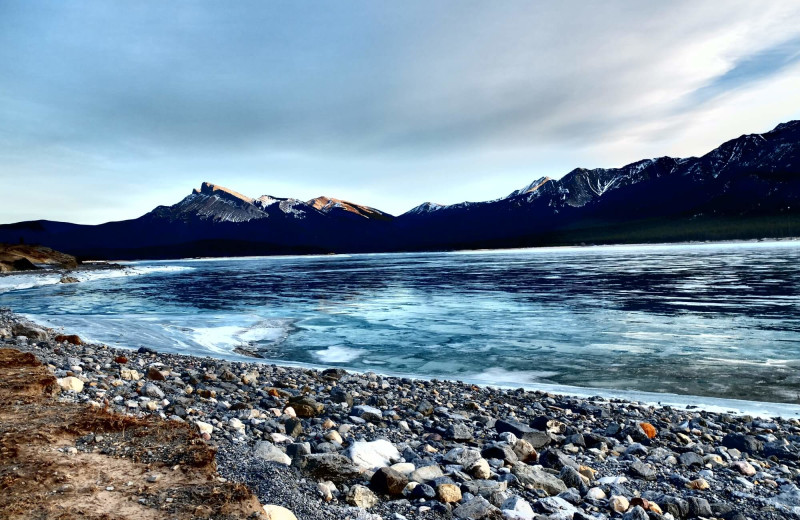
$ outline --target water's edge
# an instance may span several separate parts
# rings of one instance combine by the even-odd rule
[[[426,381],[442,380],[474,384],[479,387],[509,389],[523,389],[591,400],[598,397],[610,400],[618,400],[658,407],[668,407],[684,409],[694,409],[717,413],[727,413],[737,415],[750,415],[756,417],[780,417],[785,418],[800,417],[800,405],[785,403],[740,400],[688,395],[618,390],[541,383],[537,384],[524,383],[517,385],[491,384],[479,381],[386,372],[375,370],[363,371],[347,368],[347,372],[361,374],[372,373],[386,377]],[[289,362],[285,360],[263,359],[235,355],[225,356],[200,356],[188,354],[168,353],[173,356],[197,359],[216,359],[256,365],[264,364],[282,367],[321,370],[340,367],[329,365]],[[57,325],[37,320],[34,315],[14,314],[43,327],[59,329]],[[120,344],[111,347],[136,351],[136,347]],[[87,345],[102,346],[103,344],[88,340]]]

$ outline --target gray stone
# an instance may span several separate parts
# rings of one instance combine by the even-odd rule
[[[493,493],[506,490],[508,486],[507,483],[491,480],[471,480],[473,481],[464,482],[461,486],[462,490],[470,493],[476,496],[483,496],[487,498]]]
[[[444,461],[453,464],[461,465],[465,468],[470,467],[483,458],[479,450],[473,448],[457,447],[449,451],[444,457]]]
[[[560,471],[563,467],[568,466],[577,470],[579,468],[579,464],[571,457],[556,449],[548,449],[539,454],[539,463],[543,466],[551,468]]]
[[[457,518],[472,520],[480,520],[486,518],[492,518],[497,516],[501,512],[498,508],[494,506],[483,497],[476,497],[457,507],[453,512],[453,516]]]
[[[564,466],[561,471],[559,477],[568,487],[580,489],[587,485],[586,484],[581,475],[573,468],[569,466]]]
[[[330,394],[331,400],[335,403],[345,403],[348,407],[352,407],[354,402],[353,398],[351,393],[341,388],[337,387],[331,390]]]
[[[436,465],[431,465],[418,468],[410,474],[409,479],[412,481],[420,483],[426,483],[443,476],[444,474],[440,466]]]
[[[712,513],[711,508],[709,503],[706,499],[697,497],[688,497],[687,502],[688,502],[689,516],[694,517],[698,516],[701,517],[711,517]]]
[[[687,501],[679,497],[668,496],[663,498],[659,504],[664,512],[672,514],[676,518],[680,519],[685,518],[689,513],[689,506]]]
[[[649,518],[647,512],[643,508],[639,506],[635,506],[625,513],[622,520],[648,520]]]
[[[704,464],[703,458],[696,453],[692,452],[687,452],[679,455],[679,462],[684,466],[691,467],[695,466],[702,467]]]
[[[481,454],[484,458],[489,459],[493,458],[502,460],[510,464],[516,463],[519,459],[512,446],[506,443],[499,443],[488,446],[481,451]]]
[[[643,462],[637,459],[631,464],[630,469],[631,473],[635,476],[642,479],[651,481],[656,480],[657,476],[657,471],[649,464]]]
[[[725,447],[734,449],[751,454],[759,454],[763,449],[764,443],[760,440],[753,436],[739,433],[730,433],[725,435],[721,443]]]
[[[146,383],[142,389],[141,394],[151,398],[158,399],[162,399],[165,397],[165,393],[154,383]]]
[[[457,441],[468,441],[473,439],[473,434],[471,429],[466,425],[462,423],[458,422],[450,425],[446,431],[445,437]]]
[[[293,458],[302,457],[300,456],[311,454],[311,450],[310,443],[306,442],[300,443],[293,443],[289,444],[286,448],[286,454]]]
[[[360,405],[356,406],[353,406],[351,410],[351,416],[358,417],[366,421],[373,422],[378,422],[382,421],[383,416],[381,410],[377,408],[367,405]]]
[[[543,513],[547,514],[549,519],[556,520],[571,520],[574,514],[578,511],[577,508],[562,498],[552,496],[536,501],[533,507]]]
[[[309,475],[318,480],[330,480],[335,483],[339,483],[360,477],[363,471],[349,459],[343,455],[336,453],[326,453],[324,454],[310,454],[299,457],[298,466],[302,469]]]
[[[565,483],[555,476],[547,472],[543,467],[538,465],[532,466],[519,462],[512,466],[512,474],[517,477],[521,484],[528,486],[534,489],[542,489],[549,495],[554,496],[567,490]]]
[[[40,341],[46,340],[49,337],[46,331],[38,327],[21,323],[17,323],[12,326],[12,334],[15,336],[22,336],[33,340]]]
[[[436,497],[436,492],[434,488],[429,485],[425,484],[419,484],[411,491],[410,496],[413,499],[424,499],[428,500],[432,499]]]
[[[290,465],[292,461],[291,457],[284,453],[281,449],[266,441],[260,441],[256,443],[253,454],[256,457],[267,461],[274,462],[284,465]]]
[[[498,433],[508,432],[513,433],[516,437],[521,438],[527,433],[530,433],[536,431],[530,427],[512,419],[498,419],[495,424],[495,428]]]

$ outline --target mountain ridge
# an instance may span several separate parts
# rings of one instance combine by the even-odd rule
[[[40,220],[0,226],[0,241],[38,243],[86,258],[147,258],[249,254],[400,251],[646,241],[706,240],[800,236],[800,121],[788,121],[763,134],[746,134],[727,141],[701,157],[675,158],[666,156],[636,161],[618,168],[575,168],[559,179],[543,176],[499,199],[446,205],[425,202],[398,216],[367,206],[323,195],[307,201],[264,195],[254,198],[206,181],[175,205],[159,207],[136,219],[89,226]]]

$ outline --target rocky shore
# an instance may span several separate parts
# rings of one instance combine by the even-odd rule
[[[262,503],[285,507],[266,511],[266,518],[331,519],[494,518],[519,519],[755,519],[800,518],[800,423],[797,419],[759,418],[664,407],[600,398],[585,399],[521,390],[485,388],[453,381],[403,379],[331,369],[322,371],[159,353],[149,349],[127,350],[84,344],[79,337],[28,323],[8,310],[0,310],[0,346],[31,352],[52,370],[62,390],[60,400],[87,404],[138,417],[157,416],[189,425],[217,450],[218,472],[229,481],[246,484]],[[114,445],[90,436],[76,440],[75,450],[117,455]]]
[[[34,271],[45,268],[52,269],[78,269],[79,263],[75,257],[46,247],[21,244],[8,244],[0,243],[0,272]]]

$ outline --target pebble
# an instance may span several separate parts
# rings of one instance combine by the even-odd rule
[[[609,498],[609,506],[611,510],[619,513],[623,513],[627,511],[629,507],[629,500],[623,496],[618,495],[614,495]]]

